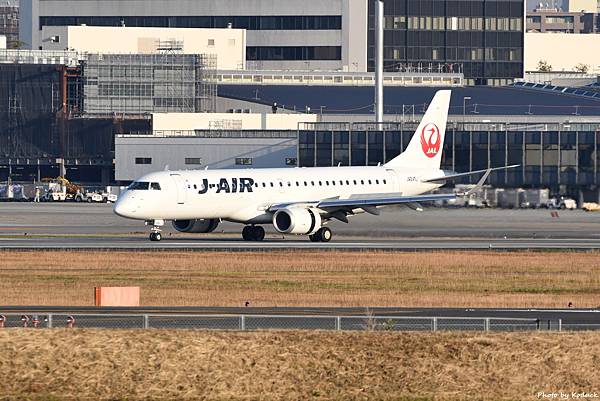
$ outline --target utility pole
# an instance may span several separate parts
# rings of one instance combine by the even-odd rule
[[[382,123],[384,114],[383,109],[384,105],[383,88],[383,53],[384,31],[384,0],[375,0],[375,70],[375,109],[376,113],[375,120],[376,123]]]

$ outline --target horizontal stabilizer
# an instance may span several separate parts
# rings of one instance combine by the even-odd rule
[[[424,180],[421,182],[430,183],[439,183],[456,179],[468,176],[499,170],[513,168],[521,166],[519,165],[508,165],[510,166],[505,166],[487,169],[472,171],[463,173],[449,174],[442,177],[438,177]]]

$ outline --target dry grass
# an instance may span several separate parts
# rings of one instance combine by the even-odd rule
[[[577,307],[595,307],[600,305],[600,253],[551,253],[451,252],[402,253],[354,252],[272,252],[266,253],[180,252],[16,252],[2,251],[0,255],[0,305],[92,305],[93,286],[139,285],[142,289],[142,305],[175,305],[240,306],[248,299],[253,306],[353,306],[564,307],[571,301]]]
[[[538,392],[600,392],[600,333],[498,334],[449,333],[380,333],[266,332],[244,333],[144,330],[134,331],[85,330],[32,330],[12,329],[0,331],[0,399],[73,400],[280,400],[535,400]]]

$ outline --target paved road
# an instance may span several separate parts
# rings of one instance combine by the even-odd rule
[[[436,325],[439,330],[486,330],[485,318],[491,318],[489,325],[490,330],[556,330],[560,327],[567,330],[600,330],[600,309],[591,310],[573,309],[470,309],[436,308],[321,308],[251,308],[201,307],[151,307],[129,308],[61,307],[0,307],[0,313],[7,317],[7,327],[21,327],[21,314],[39,317],[43,327],[47,326],[48,320],[52,320],[53,327],[63,327],[67,325],[68,316],[74,316],[78,327],[133,328],[152,327],[179,328],[230,329],[333,329],[364,330],[369,321],[384,328],[391,320],[396,330],[433,330]],[[435,324],[433,317],[439,318]]]
[[[201,307],[195,306],[155,307],[104,307],[72,306],[0,306],[0,313],[53,313],[106,314],[187,314],[210,315],[298,315],[321,316],[364,316],[368,315],[385,316],[424,317],[469,317],[520,318],[561,319],[568,323],[581,323],[600,324],[600,300],[597,309],[535,309],[515,308],[511,309],[503,308],[423,308],[383,307],[368,308],[312,307]]]
[[[111,205],[97,204],[62,204],[0,203],[0,248],[107,248],[134,249],[142,248],[185,249],[288,249],[292,248],[397,249],[428,249],[435,248],[458,249],[550,249],[559,248],[592,249],[600,248],[600,213],[588,213],[581,211],[559,211],[559,217],[553,217],[549,210],[448,209],[430,208],[420,213],[404,208],[385,209],[381,216],[361,215],[352,218],[350,224],[335,222],[330,226],[334,231],[334,240],[328,244],[312,244],[303,237],[289,236],[285,239],[271,230],[267,235],[267,241],[261,244],[242,242],[240,236],[241,225],[224,222],[213,234],[183,234],[175,232],[169,225],[165,227],[163,241],[159,244],[147,241],[148,228],[141,222],[121,218],[113,214]]]

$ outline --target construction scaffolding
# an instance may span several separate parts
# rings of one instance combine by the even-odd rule
[[[131,114],[138,115],[147,113],[166,112],[194,113],[201,112],[214,112],[216,108],[216,55],[181,54],[167,52],[160,54],[88,54],[83,69],[84,82],[83,87],[83,109],[86,115],[106,115]]]

